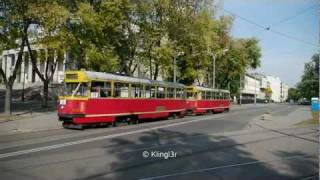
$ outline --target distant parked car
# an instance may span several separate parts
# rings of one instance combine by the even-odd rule
[[[300,105],[311,105],[311,102],[305,98],[301,99],[298,101],[299,106]]]

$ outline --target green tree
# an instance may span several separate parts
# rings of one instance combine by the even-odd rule
[[[301,96],[298,90],[299,89],[293,88],[289,88],[288,93],[288,100],[292,100],[297,101],[301,98]]]
[[[230,89],[232,94],[236,94],[239,92],[240,82],[240,78],[244,77],[245,73],[249,68],[254,69],[260,66],[261,49],[258,44],[258,40],[252,38],[247,39],[235,39],[231,40],[228,52],[224,56],[220,56],[217,60],[217,83],[220,88],[226,89]]]
[[[72,8],[68,7],[72,13],[70,20],[68,22],[68,28],[73,36],[72,42],[70,40],[71,46],[70,50],[76,62],[76,68],[86,68],[98,71],[116,71],[119,63],[118,60],[119,57],[115,50],[115,47],[110,44],[114,43],[117,44],[116,37],[124,21],[123,8],[120,0],[113,0],[111,1],[86,1],[73,3]]]
[[[38,53],[34,51],[28,37],[26,43],[30,55],[33,68],[43,83],[43,101],[42,106],[47,108],[48,104],[48,92],[49,84],[52,79],[57,66],[57,62],[63,62],[64,58],[64,53],[68,48],[68,43],[69,35],[66,26],[67,19],[69,18],[69,13],[67,9],[63,6],[59,4],[59,1],[46,1],[38,0],[40,1],[29,2],[27,12],[28,17],[32,23],[32,24],[37,26],[41,30],[41,34],[37,35],[34,39],[33,42],[37,48],[43,49]],[[40,71],[37,65],[38,62],[42,63],[45,65],[43,73]]]
[[[312,97],[318,97],[319,95],[319,54],[314,54],[312,57],[310,62],[306,63],[305,64],[304,68],[304,72],[301,78],[301,81],[298,83],[297,88],[302,98],[306,98],[307,100],[311,100]]]
[[[5,99],[5,107],[4,105],[5,114],[11,114],[12,90],[14,82],[15,82],[16,76],[19,71],[21,67],[23,52],[27,37],[27,33],[30,23],[25,21],[26,17],[26,10],[27,2],[23,1],[13,0],[1,0],[0,3],[0,52],[6,49],[18,49],[18,56],[16,61],[10,74],[5,74],[6,71],[0,67],[0,74],[2,77],[4,84],[6,88]]]
[[[170,40],[175,44],[174,48],[175,56],[180,53],[184,54],[178,57],[177,56],[178,76],[178,80],[183,83],[188,84],[193,84],[196,80],[200,81],[205,74],[211,58],[211,53],[215,50],[219,49],[219,45],[216,40],[218,39],[218,21],[216,21],[212,18],[214,14],[212,9],[209,8],[212,7],[203,5],[212,1],[188,1],[180,0],[178,1],[170,1],[169,12],[169,16],[167,24],[167,29]],[[168,73],[172,75],[172,72]]]

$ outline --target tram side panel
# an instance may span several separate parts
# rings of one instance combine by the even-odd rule
[[[59,105],[59,114],[60,120],[67,122],[72,122],[78,124],[101,123],[110,123],[115,121],[116,117],[127,117],[134,116],[140,119],[157,118],[165,118],[174,113],[182,116],[185,114],[186,104],[184,100],[174,99],[112,99],[104,99],[96,98],[98,99],[80,100],[70,100],[63,106]]]
[[[192,112],[196,114],[201,114],[205,113],[210,110],[211,110],[214,112],[222,112],[229,109],[230,103],[228,100],[187,100],[187,109]]]

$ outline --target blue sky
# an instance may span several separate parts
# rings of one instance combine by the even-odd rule
[[[265,27],[270,27],[272,30],[280,32],[317,45],[319,41],[319,25],[320,1],[316,0],[224,0],[220,0],[220,4],[224,9],[232,12],[237,15],[259,24]],[[232,28],[232,36],[237,37],[255,37],[260,40],[260,45],[262,50],[261,67],[254,71],[266,74],[278,76],[283,81],[292,87],[299,81],[302,74],[303,73],[304,63],[309,61],[313,54],[318,52],[318,48],[301,42],[278,35],[270,31],[264,30],[243,20],[236,16]],[[225,11],[220,10],[219,14],[230,15]],[[290,17],[293,17],[286,21],[285,20]]]

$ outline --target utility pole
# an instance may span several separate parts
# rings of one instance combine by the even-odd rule
[[[25,100],[24,94],[25,88],[25,69],[24,67],[23,80],[23,87],[22,91],[21,100],[23,103]]]
[[[174,83],[176,83],[176,54],[174,57],[174,63],[173,61],[174,65],[173,64],[174,68],[174,76],[173,74],[174,78],[173,81],[174,79]]]
[[[216,58],[215,54],[212,54],[213,68],[213,73],[212,86],[213,90],[215,87],[215,70]]]
[[[239,104],[241,105],[242,96],[241,91],[242,90],[241,83],[241,76],[240,74],[240,79],[239,92]]]
[[[254,99],[254,103],[256,106],[256,83],[257,79],[255,77],[255,86]]]

